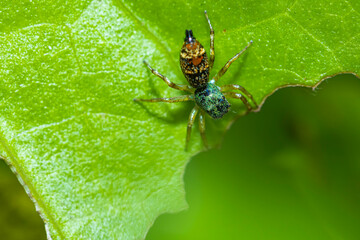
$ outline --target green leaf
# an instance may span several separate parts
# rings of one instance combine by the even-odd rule
[[[203,148],[196,127],[193,133],[189,152],[184,151],[187,118],[193,104],[136,104],[131,99],[173,96],[184,94],[167,87],[162,81],[151,74],[142,63],[144,59],[174,82],[186,84],[178,63],[179,53],[185,30],[191,28],[197,38],[205,46],[209,46],[209,29],[202,12],[207,9],[215,31],[215,46],[216,58],[212,76],[236,53],[252,39],[255,43],[228,71],[218,84],[242,84],[260,103],[277,88],[287,85],[301,85],[314,86],[327,77],[343,72],[359,73],[360,5],[355,1],[291,1],[266,2],[244,1],[207,1],[203,3],[176,1],[114,1],[45,1],[18,1],[14,3],[0,3],[0,25],[1,95],[0,133],[1,153],[18,176],[45,222],[48,234],[54,239],[72,238],[77,239],[142,239],[157,216],[162,213],[178,211],[186,207],[182,178],[185,166],[191,156]],[[242,104],[232,101],[233,111],[220,121],[207,120],[207,134],[212,144],[219,143],[220,135],[244,109]]]
[[[320,90],[315,95],[310,89],[298,88],[286,88],[275,93],[266,103],[260,113],[251,115],[236,122],[227,134],[221,149],[208,151],[195,156],[187,166],[184,177],[185,187],[189,209],[178,214],[165,214],[159,217],[147,235],[147,240],[221,239],[228,240],[236,239],[297,240],[324,240],[335,239],[358,240],[360,233],[360,194],[360,152],[358,147],[360,140],[360,82],[358,78],[345,74],[331,79],[319,86]]]

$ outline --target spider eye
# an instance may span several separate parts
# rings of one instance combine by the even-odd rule
[[[185,37],[184,41],[187,43],[191,43],[194,42],[195,38],[193,35],[193,34],[192,30],[186,30],[185,33]]]

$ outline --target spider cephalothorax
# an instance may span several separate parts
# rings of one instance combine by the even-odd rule
[[[208,60],[206,52],[204,48],[194,36],[192,30],[185,30],[185,36],[184,43],[181,49],[180,56],[180,63],[181,69],[190,86],[186,85],[175,84],[154,69],[145,61],[144,62],[152,73],[164,80],[171,88],[188,92],[191,95],[184,95],[176,97],[168,98],[138,99],[134,99],[135,101],[158,102],[173,102],[194,101],[195,105],[190,114],[188,123],[186,141],[186,149],[190,139],[192,126],[198,113],[199,113],[199,128],[205,147],[207,147],[207,142],[205,134],[205,112],[214,119],[218,119],[223,117],[228,112],[231,105],[225,97],[240,99],[246,106],[248,111],[254,110],[246,98],[252,99],[251,100],[257,109],[257,104],[250,93],[246,89],[239,85],[224,85],[220,87],[215,84],[226,71],[229,67],[252,43],[252,41],[241,51],[228,61],[222,69],[209,81],[209,74],[214,62],[215,57],[214,48],[214,32],[206,11],[204,12],[210,28],[210,60]],[[242,93],[230,92],[229,90],[238,90]],[[243,93],[246,97],[241,94]]]

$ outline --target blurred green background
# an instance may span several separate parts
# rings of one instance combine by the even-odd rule
[[[164,214],[158,218],[149,232],[147,240],[233,239],[360,239],[360,80],[351,75],[341,75],[328,80],[320,85],[315,92],[307,88],[286,88],[278,91],[268,99],[259,113],[253,113],[237,121],[226,135],[222,147],[198,154],[188,164],[184,177],[189,209],[178,214]],[[5,163],[0,160],[0,239],[45,239],[44,227],[31,202]]]

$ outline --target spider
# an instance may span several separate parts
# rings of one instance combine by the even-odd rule
[[[250,93],[243,87],[239,85],[224,85],[220,87],[215,84],[226,72],[232,63],[239,58],[242,53],[253,44],[251,40],[246,47],[229,60],[219,72],[209,82],[209,73],[213,66],[215,57],[214,46],[214,32],[208,16],[207,11],[205,11],[205,16],[210,28],[210,59],[208,60],[206,52],[204,48],[194,36],[192,30],[186,30],[184,42],[180,52],[180,64],[182,72],[190,85],[183,85],[174,83],[154,69],[144,60],[145,65],[149,68],[152,73],[162,79],[169,87],[190,93],[189,95],[183,95],[175,97],[165,98],[141,99],[134,99],[134,101],[155,102],[167,102],[171,103],[189,101],[195,101],[195,105],[190,113],[187,128],[187,133],[186,137],[185,150],[187,149],[191,134],[191,130],[196,118],[199,113],[199,129],[205,148],[208,148],[208,145],[205,133],[205,112],[213,119],[220,119],[228,112],[231,105],[225,97],[239,99],[244,103],[247,108],[247,112],[254,110],[248,100],[241,93],[247,96],[254,103],[255,109],[259,107]],[[231,92],[227,92],[230,90],[237,90],[242,93]]]

